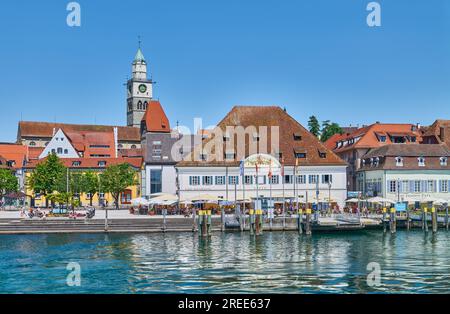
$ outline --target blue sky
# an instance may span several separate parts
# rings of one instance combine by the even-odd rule
[[[267,0],[133,0],[121,1],[79,0],[82,11],[82,24],[79,29],[66,26],[66,6],[69,1],[1,1],[0,9],[0,141],[15,141],[18,120],[53,121],[72,123],[126,124],[125,81],[131,70],[131,63],[137,48],[137,36],[142,36],[143,49],[155,82],[155,96],[159,98],[173,124],[178,120],[184,125],[192,126],[194,117],[202,117],[206,125],[217,123],[234,105],[280,105],[303,124],[313,113],[321,120],[329,119],[344,125],[368,124],[376,121],[432,123],[437,117],[450,119],[450,0],[389,0],[379,1],[382,9],[382,27],[369,29],[366,22],[368,0]]]

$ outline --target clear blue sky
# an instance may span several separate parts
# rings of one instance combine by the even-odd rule
[[[305,125],[309,115],[315,114],[322,120],[330,119],[344,125],[378,122],[420,122],[427,125],[437,118],[450,118],[450,0],[379,0],[382,7],[382,27],[369,29],[366,22],[368,0],[269,0],[149,0],[106,1],[98,0],[80,0],[82,11],[82,28],[70,28],[66,25],[67,1],[2,1],[0,5],[0,141],[15,141],[18,120],[53,121],[72,123],[126,124],[124,80],[130,75],[131,63],[137,48],[137,36],[142,35],[144,53],[156,84],[155,96],[160,99],[172,123],[179,119],[183,125],[191,126],[194,117],[202,117],[206,124],[215,124],[236,104],[278,105],[287,107],[288,112]]]

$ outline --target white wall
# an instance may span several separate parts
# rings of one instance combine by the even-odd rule
[[[70,142],[67,137],[60,128],[55,134],[49,143],[45,148],[39,157],[41,159],[46,157],[54,150],[59,158],[79,158],[78,154]],[[62,153],[58,153],[58,148],[62,148]],[[67,149],[67,153],[63,152]]]
[[[228,196],[227,193],[227,185],[215,185],[215,176],[225,176],[228,170],[228,176],[239,176],[239,185],[236,186],[237,195],[237,199],[243,199],[243,188],[242,179],[238,167],[232,167],[228,168],[222,167],[184,167],[178,168],[180,184],[180,195],[182,199],[196,196],[200,194],[211,194],[222,197],[231,201],[235,199],[235,185],[228,185]],[[346,185],[346,166],[320,166],[318,167],[299,167],[297,175],[306,175],[307,184],[296,184],[296,189],[301,198],[305,199],[308,193],[308,201],[312,202],[316,200],[316,184],[309,184],[308,175],[319,175],[319,199],[328,200],[329,194],[329,188],[328,184],[322,184],[322,180],[321,175],[330,173],[333,177],[333,182],[331,188],[331,198],[337,202],[343,208],[347,194]],[[280,171],[273,171],[273,175],[280,175],[279,184],[272,184],[272,188],[267,180],[266,185],[259,185],[259,196],[270,197],[270,190],[272,189],[272,196],[279,195],[281,196],[283,192],[283,186]],[[191,186],[189,180],[189,176],[214,176],[214,181],[212,185],[205,185]],[[251,185],[245,185],[245,198],[256,197],[256,184]],[[285,196],[294,196],[294,184],[285,184]],[[293,167],[285,167],[285,175],[293,175]],[[245,175],[255,175],[255,169],[245,169]],[[268,175],[268,170],[261,170],[258,175]]]
[[[162,193],[176,194],[176,174],[175,167],[173,166],[149,165],[145,165],[145,178],[142,179],[145,180],[145,187],[144,196],[148,196],[151,194],[150,175],[152,169],[162,170]]]

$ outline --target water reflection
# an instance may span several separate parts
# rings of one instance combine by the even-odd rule
[[[400,231],[396,234],[384,233],[377,231],[366,231],[357,233],[317,234],[310,236],[300,235],[295,232],[265,232],[261,237],[251,236],[247,233],[214,233],[210,238],[202,238],[194,233],[82,235],[52,235],[0,236],[0,292],[69,293],[156,293],[166,292],[209,293],[257,292],[264,293],[330,293],[429,292],[448,293],[450,289],[450,252],[448,248],[449,232],[427,233],[420,231]],[[82,287],[74,289],[65,285],[67,262],[78,261],[82,267]],[[379,263],[382,275],[380,287],[369,287],[366,281],[368,273],[367,265],[373,262]]]

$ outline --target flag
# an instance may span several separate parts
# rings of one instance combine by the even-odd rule
[[[281,161],[281,167],[282,165],[281,170],[281,176],[284,177],[284,158],[282,158]]]
[[[271,161],[269,166],[269,170],[268,177],[271,178],[272,178],[273,174],[272,173],[272,161]]]
[[[240,164],[240,176],[243,176],[244,174],[244,160],[242,160]]]

